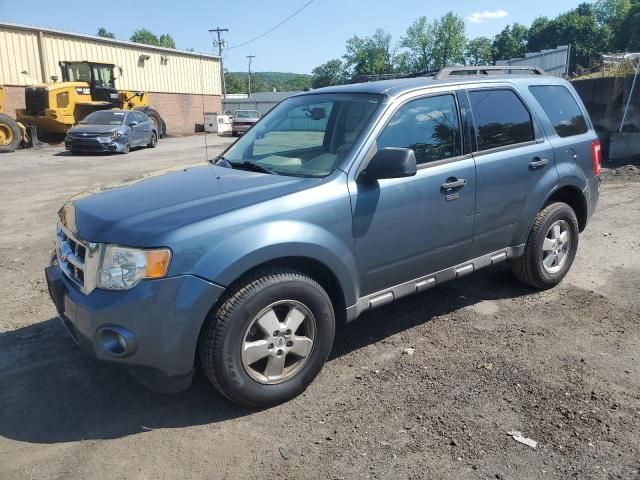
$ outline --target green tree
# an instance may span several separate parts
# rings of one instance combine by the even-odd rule
[[[526,26],[515,22],[513,25],[507,25],[501,32],[496,35],[493,42],[494,60],[507,60],[513,58],[523,57],[527,50],[527,44],[528,30]]]
[[[130,38],[132,42],[140,43],[144,44],[157,46],[159,42],[158,37],[150,31],[144,28],[135,31]]]
[[[471,66],[486,65],[492,64],[493,60],[493,47],[492,40],[486,37],[478,37],[469,41],[466,46],[465,55],[466,64]]]
[[[173,39],[170,34],[161,34],[158,40],[158,46],[175,49],[176,47],[175,41]]]
[[[226,93],[234,94],[247,93],[247,84],[246,79],[240,75],[235,73],[225,72],[225,83]]]
[[[312,71],[311,87],[315,88],[319,88],[327,86],[344,84],[347,80],[348,76],[342,61],[338,59],[332,59],[314,68]]]
[[[419,72],[433,70],[434,29],[433,24],[427,22],[427,17],[421,16],[408,28],[404,37],[402,37],[400,45],[409,50],[403,56],[398,58],[400,65],[399,71],[403,71],[407,68],[412,72]]]
[[[616,44],[619,50],[626,51],[636,52],[640,51],[640,0],[634,0],[621,23],[616,35]]]
[[[101,37],[114,39],[115,37],[115,35],[111,32],[107,30],[103,27],[100,27],[98,30],[97,35]]]
[[[533,22],[529,30],[527,40],[527,51],[532,52],[539,51],[543,49],[552,49],[558,46],[556,43],[558,36],[556,23],[546,17],[537,17]]]
[[[159,37],[147,29],[143,28],[135,31],[130,39],[133,42],[162,47],[169,48],[176,48],[175,42],[170,34],[163,34]]]
[[[459,16],[449,12],[438,20],[434,22],[433,29],[434,34],[433,53],[433,61],[435,69],[439,69],[452,65],[464,63],[464,57],[466,41],[464,20]]]
[[[363,38],[356,35],[347,40],[346,47],[346,52],[343,57],[347,69],[352,76],[356,77],[362,75],[392,73],[392,68],[391,35],[382,29],[377,29],[373,36]]]
[[[556,45],[571,45],[572,50],[570,68],[572,72],[576,70],[577,66],[589,67],[600,58],[600,55],[608,51],[612,35],[611,31],[608,26],[599,24],[590,5],[582,4],[576,8],[559,16],[553,21],[556,34],[555,41]]]

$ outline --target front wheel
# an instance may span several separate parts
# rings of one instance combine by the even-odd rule
[[[131,148],[131,146],[129,142],[127,140],[127,143],[125,144],[121,153],[124,154],[128,154],[130,152]]]
[[[330,352],[334,338],[335,318],[331,301],[324,289],[313,279],[298,272],[286,270],[266,270],[253,275],[238,284],[220,305],[211,314],[201,334],[198,348],[200,360],[205,374],[215,387],[230,400],[240,405],[253,408],[274,405],[291,399],[303,392],[321,370]]]
[[[150,140],[147,146],[150,148],[155,148],[157,145],[158,140],[157,135],[155,132],[152,132],[150,139]]]
[[[512,265],[514,274],[518,280],[526,284],[539,289],[548,289],[558,284],[568,272],[574,260],[577,251],[579,236],[578,222],[574,211],[568,204],[557,202],[548,205],[538,213],[526,243],[524,255],[514,260]]]

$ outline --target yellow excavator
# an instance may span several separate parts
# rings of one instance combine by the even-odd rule
[[[4,112],[4,101],[5,93],[3,87],[0,85],[0,152],[11,152],[18,148],[21,143],[27,144],[31,141],[26,127],[22,123],[15,120],[15,119]]]
[[[115,88],[116,66],[112,64],[85,61],[69,62],[71,61],[59,62],[62,74],[62,82],[54,78],[54,82],[26,87],[25,92],[25,108],[16,110],[17,121],[28,127],[36,127],[38,134],[64,134],[88,114],[97,110],[114,109],[139,110],[146,114],[155,124],[160,139],[166,132],[166,125],[158,112],[148,106],[149,93],[140,91],[120,91]]]

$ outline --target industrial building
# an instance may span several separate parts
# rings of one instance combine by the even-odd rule
[[[117,89],[150,92],[149,105],[161,114],[167,125],[167,133],[171,135],[182,135],[192,133],[196,130],[196,126],[204,123],[203,112],[222,111],[221,99],[220,59],[216,56],[153,46],[125,41],[34,26],[0,22],[0,84],[5,86],[5,112],[10,113],[25,106],[24,88],[30,85],[61,80],[60,61],[88,61],[115,64],[116,71],[115,85]]]

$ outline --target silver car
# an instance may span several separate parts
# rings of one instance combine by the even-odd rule
[[[232,135],[237,136],[242,133],[244,133],[250,128],[260,119],[260,115],[258,111],[254,110],[237,110],[234,115],[232,122]]]

